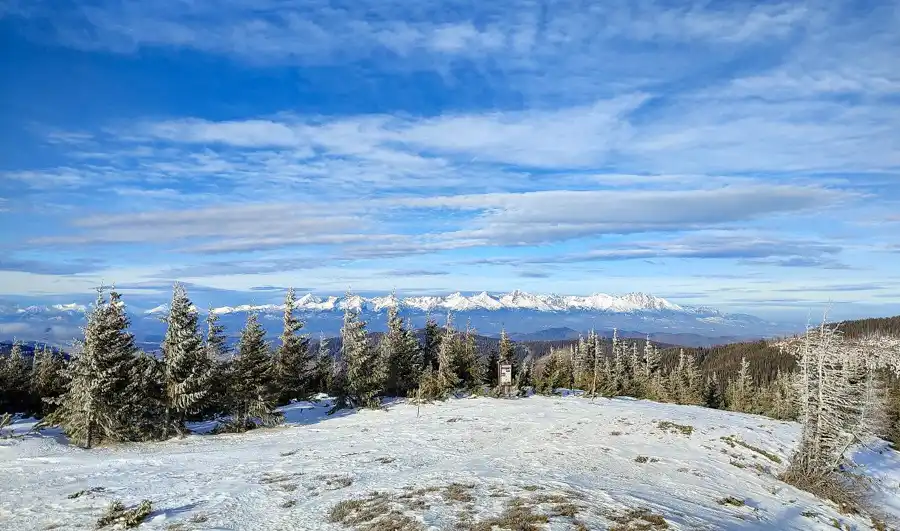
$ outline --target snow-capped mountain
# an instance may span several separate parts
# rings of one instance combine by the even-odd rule
[[[360,312],[370,331],[382,331],[385,325],[385,314],[389,308],[396,308],[417,327],[423,326],[428,314],[441,321],[450,312],[457,323],[469,323],[484,335],[498,334],[502,329],[515,333],[531,333],[553,328],[564,327],[580,331],[592,329],[609,331],[615,328],[643,333],[690,334],[706,337],[728,337],[757,338],[793,332],[795,327],[766,321],[749,315],[724,313],[708,307],[681,305],[646,293],[573,295],[537,294],[516,290],[508,293],[483,292],[471,294],[456,292],[440,296],[434,295],[401,297],[394,294],[371,296],[321,296],[310,293],[299,297],[294,308],[305,322],[305,331],[314,334],[336,335],[340,330],[344,310],[349,308]],[[0,307],[0,324],[15,323],[14,334],[36,340],[52,338],[70,339],[79,335],[89,306],[74,303],[45,306]],[[251,312],[259,314],[271,336],[277,335],[284,306],[274,302],[263,304],[244,304],[197,309],[202,315],[211,312],[220,317],[229,334],[236,335]],[[165,332],[164,318],[169,309],[167,304],[137,306],[126,300],[126,306],[132,318],[132,329],[140,340],[153,343]]]
[[[548,295],[534,294],[517,290],[504,294],[494,295],[484,292],[469,296],[456,292],[443,296],[423,296],[400,298],[393,294],[368,298],[357,295],[321,298],[309,293],[297,300],[295,307],[298,311],[318,312],[342,311],[347,308],[362,311],[380,312],[392,307],[424,312],[449,311],[453,312],[474,311],[525,310],[543,312],[557,312],[584,311],[622,313],[667,311],[672,312],[697,313],[697,309],[676,304],[662,298],[642,293],[631,293],[619,296],[598,293],[586,296]],[[213,313],[222,314],[254,311],[258,312],[283,311],[283,305],[256,305],[226,306],[212,309]],[[716,310],[704,309],[700,313],[718,315]]]

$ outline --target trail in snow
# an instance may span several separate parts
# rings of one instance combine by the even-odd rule
[[[289,423],[282,427],[235,435],[199,435],[158,443],[131,444],[85,451],[65,444],[65,438],[53,433],[0,441],[0,529],[90,529],[111,500],[120,499],[129,506],[150,498],[155,511],[141,529],[223,529],[246,530],[345,529],[328,521],[329,509],[342,500],[363,498],[375,491],[403,494],[405,488],[445,487],[454,482],[467,485],[473,502],[450,502],[433,493],[419,509],[406,511],[430,529],[448,529],[464,517],[478,520],[496,516],[510,499],[544,493],[568,497],[578,506],[578,519],[589,529],[608,529],[609,515],[643,507],[664,517],[671,529],[747,530],[833,530],[833,520],[856,529],[872,529],[867,517],[841,515],[834,506],[776,480],[799,432],[798,425],[757,416],[627,399],[588,400],[572,396],[501,400],[484,398],[455,400],[423,406],[417,419],[415,405],[396,403],[381,411],[359,411],[326,417],[327,404],[295,404],[284,409]],[[870,476],[886,511],[900,518],[900,456],[882,444],[859,452],[855,459]],[[730,444],[721,438],[731,437],[772,453],[781,464],[743,446]],[[658,427],[662,420],[694,428],[690,435]],[[573,529],[570,518],[553,517],[547,529]],[[718,501],[729,495],[745,501],[744,507],[721,505]],[[104,489],[73,499],[67,497],[82,489]]]

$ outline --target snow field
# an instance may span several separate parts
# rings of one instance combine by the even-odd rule
[[[513,514],[531,516],[537,529],[642,529],[664,529],[654,523],[662,516],[668,529],[744,530],[833,530],[835,523],[855,529],[873,529],[869,517],[841,515],[834,506],[776,480],[775,476],[784,466],[799,432],[799,425],[758,416],[635,400],[536,396],[520,400],[461,399],[422,406],[419,418],[416,405],[396,402],[383,411],[342,412],[327,418],[328,403],[286,406],[286,426],[232,435],[194,435],[180,440],[124,445],[87,451],[66,445],[64,437],[51,432],[0,441],[0,530],[91,529],[112,499],[120,499],[129,507],[149,498],[155,511],[140,529],[326,530],[383,529],[372,525],[393,512],[395,521],[420,526],[391,529],[475,529]],[[856,455],[886,513],[900,517],[900,455],[880,443]],[[72,499],[68,497],[81,490],[101,489]],[[15,426],[20,433],[28,429],[27,422]],[[367,511],[377,516],[360,522]]]

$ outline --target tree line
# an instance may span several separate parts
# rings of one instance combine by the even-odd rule
[[[797,359],[769,341],[733,344],[706,349],[661,349],[650,341],[604,339],[593,332],[567,345],[554,346],[543,357],[521,352],[503,331],[498,344],[485,354],[471,325],[458,331],[449,315],[443,327],[430,317],[421,335],[392,308],[387,311],[387,331],[373,338],[357,311],[346,309],[338,350],[333,354],[326,339],[314,345],[294,311],[296,299],[292,289],[286,294],[281,334],[275,346],[268,344],[256,314],[249,314],[235,349],[230,349],[216,315],[209,311],[204,324],[182,285],[175,284],[159,358],[136,348],[120,293],[99,291],[74,355],[69,359],[45,346],[30,360],[16,343],[8,357],[0,357],[0,411],[24,412],[42,416],[47,424],[60,425],[75,443],[88,447],[102,442],[156,440],[186,433],[186,422],[207,419],[220,420],[218,431],[242,431],[281,422],[277,407],[322,393],[335,397],[335,407],[379,407],[383,397],[411,397],[421,400],[442,399],[458,391],[499,395],[498,368],[501,363],[512,365],[513,389],[552,393],[559,388],[580,389],[589,396],[625,396],[760,414],[783,420],[798,420],[801,402],[795,381],[798,368]],[[885,372],[888,426],[879,435],[900,442],[900,385]],[[852,331],[847,337],[860,337],[886,325],[892,333],[894,320],[866,321],[864,325],[840,324]]]

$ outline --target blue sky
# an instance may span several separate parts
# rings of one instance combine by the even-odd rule
[[[899,2],[680,2],[672,1],[548,2],[352,1],[287,0],[54,2],[6,0],[0,6],[0,296],[9,300],[83,300],[100,281],[115,282],[136,298],[163,300],[172,280],[186,281],[198,291],[265,293],[259,287],[292,285],[325,293],[360,291],[440,292],[520,289],[570,294],[645,291],[685,304],[702,304],[763,315],[802,315],[831,305],[836,315],[900,314],[900,40]]]

